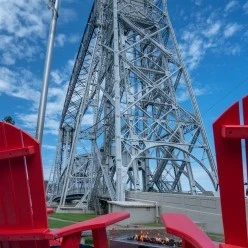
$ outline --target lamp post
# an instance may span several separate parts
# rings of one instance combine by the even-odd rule
[[[52,18],[50,26],[47,49],[46,53],[46,57],[43,76],[42,87],[41,95],[40,100],[38,118],[37,123],[36,134],[36,138],[40,143],[41,145],[42,141],[44,125],[46,106],[47,101],[48,87],[50,73],[50,69],[54,44],[55,33],[58,16],[59,0],[49,0],[49,2],[48,3],[52,10]]]

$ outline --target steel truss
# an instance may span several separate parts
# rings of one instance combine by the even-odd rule
[[[50,200],[58,200],[61,206],[65,205],[68,196],[80,196],[78,205],[96,209],[96,197],[106,197],[112,200],[125,200],[125,190],[168,192],[176,192],[196,194],[201,194],[207,191],[216,189],[217,185],[216,169],[189,77],[180,53],[175,36],[164,1],[146,0],[95,0],[80,46],[72,74],[61,118],[59,140],[57,148],[56,158],[50,178],[47,192]],[[180,101],[182,93],[188,95],[188,101]]]

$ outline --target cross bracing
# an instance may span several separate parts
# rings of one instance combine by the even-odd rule
[[[48,190],[48,195],[52,201],[56,196],[60,203],[60,207],[64,205],[69,195],[78,194],[81,198],[78,205],[90,207],[97,205],[94,201],[98,197],[106,197],[112,200],[125,200],[125,190],[190,193],[201,194],[209,190],[215,190],[217,186],[216,169],[189,77],[181,56],[167,10],[165,1],[145,0],[95,0],[80,46],[69,85],[60,123],[60,133],[55,161],[51,175]],[[188,100],[181,100],[182,94],[188,94]]]

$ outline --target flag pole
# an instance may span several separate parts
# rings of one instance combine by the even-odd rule
[[[58,16],[59,0],[49,0],[49,3],[52,10],[52,18],[50,26],[47,49],[46,54],[46,58],[44,68],[43,78],[42,85],[39,109],[36,132],[36,138],[40,143],[41,144],[42,143],[44,124],[46,108],[48,91],[49,80],[52,55],[54,44],[55,33]]]

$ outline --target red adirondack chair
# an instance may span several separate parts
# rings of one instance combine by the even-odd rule
[[[213,125],[215,144],[218,173],[222,214],[225,242],[225,243],[219,245],[220,248],[248,248],[246,216],[243,171],[243,165],[242,154],[241,139],[245,139],[246,147],[246,163],[248,166],[248,95],[243,100],[243,115],[244,125],[240,125],[240,111],[238,102],[233,105],[218,118]],[[188,217],[182,214],[172,213],[168,213],[166,214],[162,214],[162,219],[168,232],[182,238],[184,248],[208,248],[217,247],[217,245],[212,242],[205,233],[200,230]]]
[[[95,248],[108,248],[108,241],[106,231],[107,226],[129,217],[129,213],[125,212],[118,212],[100,216],[90,220],[78,223],[56,230],[51,231],[48,227],[47,213],[52,211],[46,209],[43,175],[39,143],[29,135],[16,127],[4,122],[0,122],[0,248],[49,248],[49,241],[54,240],[62,239],[61,248],[78,248],[80,243],[81,236],[81,232],[87,230],[92,230],[94,245]]]
[[[245,201],[243,170],[242,148],[241,139],[245,139],[246,153],[246,159],[248,163],[248,95],[243,100],[243,117],[244,125],[241,123],[239,103],[237,102],[234,104],[220,116],[213,126],[216,152],[216,157],[218,169],[218,174],[220,190],[223,224],[225,240],[225,244],[220,246],[224,248],[248,247]]]

